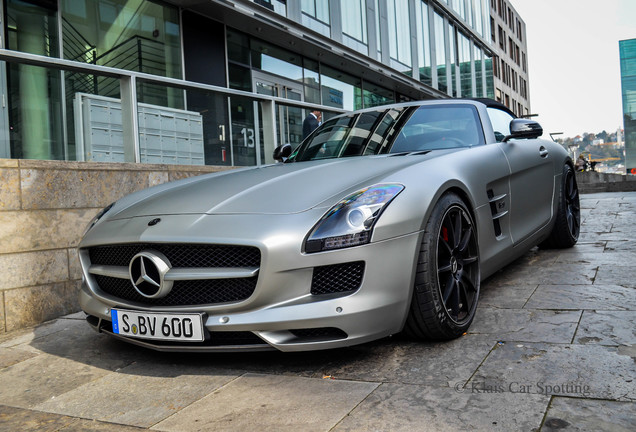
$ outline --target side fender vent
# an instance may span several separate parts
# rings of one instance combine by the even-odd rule
[[[496,237],[500,237],[502,234],[500,219],[508,214],[506,199],[508,194],[503,194],[495,196],[492,189],[488,189],[487,194],[488,198],[493,221],[494,232]]]

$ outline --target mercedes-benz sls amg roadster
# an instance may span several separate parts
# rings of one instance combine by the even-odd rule
[[[325,121],[295,149],[283,145],[274,151],[279,163],[203,175],[153,187],[124,197],[101,211],[92,221],[78,249],[84,277],[79,301],[92,327],[126,341],[159,350],[222,351],[275,349],[286,351],[326,349],[363,343],[402,332],[416,339],[445,340],[458,337],[469,329],[478,303],[481,281],[535,246],[566,248],[576,244],[580,227],[579,196],[571,158],[560,144],[539,138],[544,133],[537,122],[516,117],[503,106],[492,101],[450,99],[376,107],[337,116]]]

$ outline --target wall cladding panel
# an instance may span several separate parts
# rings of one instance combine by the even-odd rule
[[[81,273],[76,248],[89,221],[100,209],[121,197],[141,189],[182,178],[230,169],[226,167],[156,164],[100,163],[0,159],[0,333],[31,326],[67,314],[79,311],[78,297],[81,281]]]

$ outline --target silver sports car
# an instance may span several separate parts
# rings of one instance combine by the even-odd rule
[[[539,138],[543,129],[534,121],[516,118],[503,106],[490,100],[440,100],[378,107],[335,117],[325,122],[292,152],[289,146],[276,149],[275,156],[285,162],[200,176],[154,187],[123,198],[101,211],[91,223],[79,247],[84,281],[79,300],[89,323],[98,330],[130,342],[159,350],[225,351],[274,349],[289,351],[324,349],[358,344],[401,332],[415,338],[443,340],[458,337],[470,327],[478,303],[481,281],[534,246],[571,248],[577,241],[580,224],[579,196],[571,160],[560,144]]]

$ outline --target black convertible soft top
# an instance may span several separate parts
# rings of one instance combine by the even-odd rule
[[[514,117],[517,118],[517,114],[516,116],[510,109],[500,102],[487,98],[471,98],[467,100],[472,100],[480,102],[489,107],[497,108],[507,112],[508,113]]]

